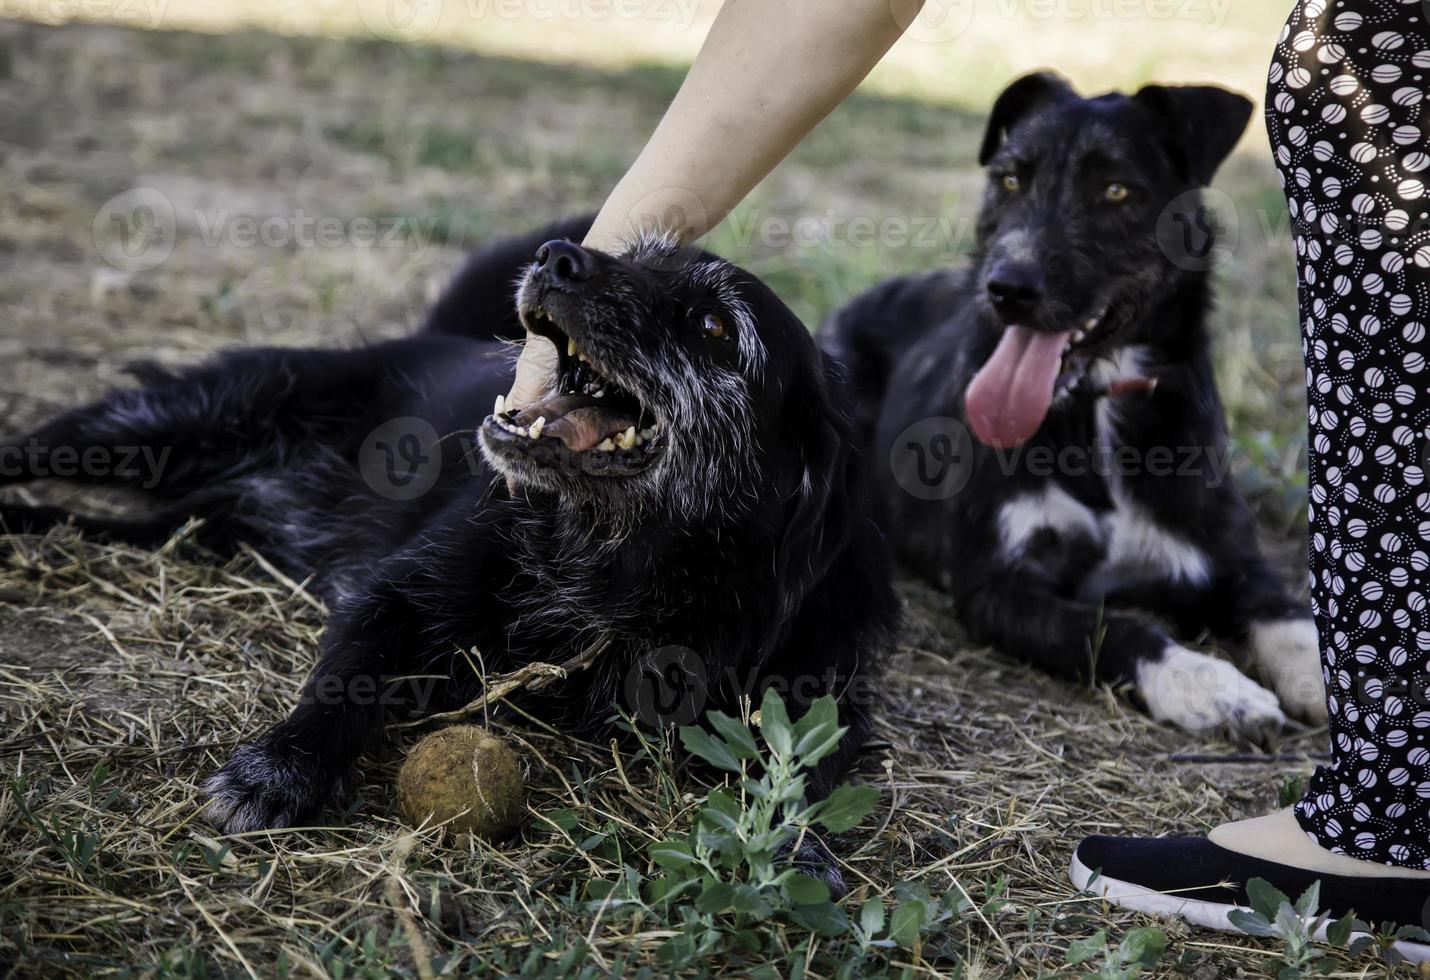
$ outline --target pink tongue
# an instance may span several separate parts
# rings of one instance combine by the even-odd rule
[[[1062,356],[1070,340],[1071,332],[1054,334],[1014,325],[1006,328],[995,352],[974,378],[966,392],[965,407],[974,435],[983,443],[998,448],[1011,448],[1032,436],[1043,422],[1051,405],[1055,383],[1060,370]]]

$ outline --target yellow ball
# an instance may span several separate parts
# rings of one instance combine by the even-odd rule
[[[518,826],[524,807],[524,784],[518,758],[506,743],[479,726],[461,725],[442,729],[423,738],[409,752],[398,776],[397,799],[400,811],[412,825],[446,822],[452,833],[470,833],[489,838],[501,837]]]

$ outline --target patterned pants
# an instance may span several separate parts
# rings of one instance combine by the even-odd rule
[[[1295,812],[1302,826],[1321,846],[1361,859],[1414,868],[1430,868],[1430,485],[1425,470],[1430,430],[1430,125],[1425,108],[1430,86],[1430,0],[1300,0],[1278,44],[1267,97],[1267,124],[1294,227],[1309,408],[1310,561],[1313,603],[1323,656],[1334,764],[1320,768]]]

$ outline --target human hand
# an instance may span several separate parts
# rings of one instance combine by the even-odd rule
[[[518,361],[515,379],[505,403],[508,410],[524,408],[546,394],[559,366],[559,357],[556,347],[548,338],[528,332]]]

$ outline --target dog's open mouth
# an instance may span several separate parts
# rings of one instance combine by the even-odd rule
[[[493,441],[524,453],[535,462],[563,467],[577,462],[581,471],[595,475],[610,476],[631,475],[646,468],[663,449],[664,426],[635,396],[616,383],[545,308],[521,311],[529,330],[550,339],[557,347],[559,359],[553,390],[545,397],[520,409],[508,408],[499,395],[492,415],[485,424]]]
[[[1071,386],[1082,377],[1095,353],[1107,347],[1117,330],[1115,317],[1105,305],[1076,329],[1059,332],[1012,324],[1005,327],[996,350],[971,381],[965,396],[965,409],[973,433],[982,443],[998,448],[1012,448],[1034,435],[1046,417],[1058,392]]]

